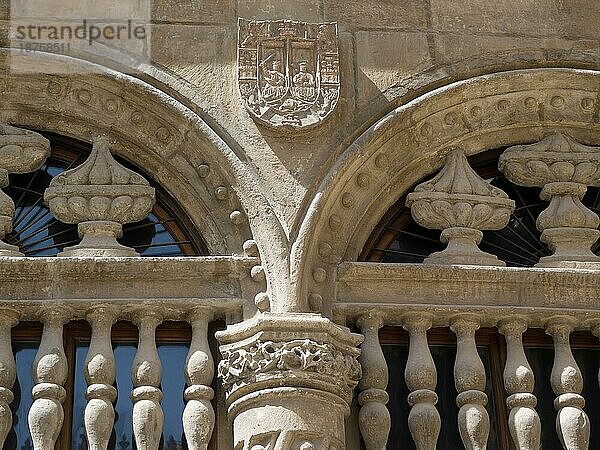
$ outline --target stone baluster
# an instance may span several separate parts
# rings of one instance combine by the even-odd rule
[[[508,395],[506,402],[510,412],[508,422],[510,431],[515,447],[519,450],[539,450],[541,437],[541,426],[540,419],[536,411],[537,399],[533,394],[534,384],[534,375],[525,355],[522,340],[522,334],[527,328],[527,323],[519,318],[511,318],[500,321],[498,329],[505,337],[506,341],[507,353],[503,376],[505,389]]]
[[[386,448],[391,425],[390,415],[386,405],[389,399],[386,389],[388,382],[388,368],[379,340],[378,331],[383,324],[383,318],[379,315],[366,314],[359,319],[358,323],[365,338],[361,346],[361,353],[359,360],[364,374],[359,382],[360,393],[358,399],[361,408],[359,414],[359,426],[367,450],[382,450]]]
[[[554,344],[554,362],[551,374],[551,385],[556,397],[554,404],[557,411],[556,428],[561,444],[565,450],[588,450],[590,434],[590,423],[588,417],[584,411],[585,399],[581,394],[583,387],[583,377],[571,351],[569,339],[574,326],[573,320],[568,317],[556,317],[549,320],[546,326],[546,333],[552,336]]]
[[[18,322],[19,314],[15,311],[8,308],[0,308],[0,448],[2,448],[5,440],[12,426],[12,412],[9,405],[13,400],[14,396],[11,390],[16,380],[16,365],[12,350],[11,339],[11,330]]]
[[[122,236],[122,225],[144,219],[151,212],[155,198],[155,191],[144,178],[119,164],[112,156],[109,148],[110,140],[105,136],[100,136],[94,140],[92,152],[85,162],[76,168],[64,172],[54,177],[44,195],[44,199],[53,215],[62,222],[78,225],[78,231],[82,241],[76,246],[65,248],[59,256],[137,256],[136,250],[120,245],[116,239]]]
[[[184,396],[187,402],[183,414],[183,426],[189,450],[206,450],[211,438],[215,422],[215,414],[211,402],[214,396],[214,392],[211,386],[214,377],[215,367],[208,340],[208,325],[214,314],[212,309],[199,307],[193,310],[189,318],[192,328],[192,340],[186,362],[184,373],[187,385]]]
[[[404,328],[409,332],[409,352],[405,372],[405,380],[410,392],[407,402],[412,406],[408,419],[409,428],[417,450],[435,450],[441,426],[440,416],[435,406],[438,399],[435,389],[437,382],[437,374],[435,365],[428,345],[426,332],[432,326],[432,317],[427,314],[415,313],[406,316],[403,323]]]
[[[44,309],[39,317],[43,317],[44,327],[42,337],[36,357],[33,364],[33,377],[35,384],[32,390],[33,403],[29,411],[28,418],[29,427],[33,443],[34,450],[53,450],[63,425],[64,415],[62,404],[65,400],[66,394],[64,387],[68,374],[68,365],[63,346],[63,325],[68,321],[68,313],[60,308]]]
[[[600,322],[594,322],[596,323],[592,323],[590,328],[591,328],[592,333],[597,337],[600,338]],[[597,378],[598,380],[599,386],[600,384],[600,369],[599,369]]]
[[[537,217],[536,226],[542,233],[540,239],[548,245],[553,254],[540,259],[537,266],[554,267],[597,268],[600,264],[600,258],[591,251],[591,247],[597,240],[600,235],[598,228],[600,221],[599,216],[581,203],[588,186],[600,186],[600,160],[598,156],[600,148],[583,145],[560,133],[553,133],[537,143],[510,147],[499,158],[499,168],[511,182],[524,186],[532,186],[543,187],[539,198],[550,201],[549,206]]]
[[[160,403],[163,396],[160,388],[162,376],[162,365],[157,351],[155,339],[155,331],[162,319],[153,312],[152,307],[145,310],[137,312],[133,319],[139,330],[139,345],[132,366],[131,376],[133,387],[131,398],[133,405],[133,430],[137,448],[141,450],[157,450],[160,442],[164,419],[164,415]]]
[[[12,231],[12,222],[15,211],[14,201],[6,194],[1,189],[10,185],[8,175],[12,173],[19,174],[32,172],[40,168],[50,154],[50,142],[38,133],[13,127],[9,125],[0,123],[0,256],[24,256],[19,251],[18,247],[8,244],[3,241],[6,235]]]
[[[516,204],[501,190],[491,185],[480,177],[470,166],[462,150],[454,149],[448,155],[445,165],[438,175],[431,180],[418,185],[413,193],[408,195],[406,204],[411,208],[411,213],[416,222],[427,228],[442,229],[440,240],[448,245],[446,249],[432,254],[424,260],[424,264],[452,265],[457,264],[482,265],[506,265],[494,255],[481,251],[478,246],[483,236],[482,230],[499,230],[506,226]]]
[[[113,404],[117,397],[117,392],[113,385],[115,380],[116,370],[115,358],[113,353],[111,341],[111,328],[116,319],[116,311],[109,306],[98,306],[89,311],[86,317],[92,328],[91,342],[84,365],[84,375],[87,383],[86,398],[88,402],[85,409],[84,418],[85,428],[89,450],[106,450],[112,432],[115,416]]]
[[[486,378],[485,369],[477,351],[475,339],[475,332],[479,327],[479,319],[472,315],[458,315],[451,320],[451,328],[457,336],[457,350],[454,371],[455,386],[458,392],[456,402],[459,407],[458,422],[459,430],[465,449],[470,450],[486,450],[490,429],[490,419],[485,407],[488,400],[485,390],[486,384]]]

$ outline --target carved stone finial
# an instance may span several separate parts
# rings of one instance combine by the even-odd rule
[[[314,126],[330,115],[338,102],[340,86],[340,78],[337,24],[332,22],[318,24],[287,20],[263,21],[240,19],[238,33],[238,79],[240,91],[246,107],[250,114],[264,124],[275,127],[300,128]]]
[[[7,187],[9,183],[8,174],[13,173],[20,174],[35,171],[41,167],[50,154],[50,142],[40,134],[0,123],[0,188]],[[15,205],[11,198],[0,189],[0,256],[23,256],[16,246],[10,245],[1,241],[6,235],[12,231],[12,222],[15,211]]]
[[[600,235],[597,229],[600,221],[598,216],[580,202],[589,186],[600,186],[600,147],[592,147],[581,144],[569,137],[557,132],[534,144],[513,146],[506,150],[499,159],[499,168],[509,180],[519,185],[543,187],[539,197],[543,200],[550,200],[550,204],[539,216],[536,223],[538,229],[542,231],[541,240],[548,244],[554,254],[541,258],[537,266],[552,267],[599,267],[600,258],[593,253],[590,248]]]
[[[484,180],[470,167],[464,154],[460,149],[454,149],[449,153],[444,168],[431,180],[417,186],[414,192],[408,195],[407,203],[416,222],[427,228],[443,229],[440,240],[448,245],[444,251],[434,253],[423,261],[429,264],[444,264],[505,265],[495,256],[481,251],[477,246],[483,237],[481,230],[499,230],[506,226],[515,205],[502,190],[492,186]]]
[[[137,256],[133,249],[120,245],[115,239],[122,236],[122,225],[144,219],[151,212],[155,197],[155,191],[143,177],[119,164],[111,155],[109,147],[110,141],[106,136],[100,136],[95,140],[91,154],[83,164],[74,169],[66,171],[54,178],[45,193],[44,198],[54,216],[65,223],[76,223],[82,240],[80,244],[64,250],[61,256]]]

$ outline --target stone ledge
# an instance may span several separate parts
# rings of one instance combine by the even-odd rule
[[[212,304],[229,303],[240,304],[243,293],[242,283],[250,277],[250,269],[259,263],[258,258],[218,256],[214,257],[175,257],[151,258],[141,257],[119,258],[76,258],[50,257],[30,258],[8,257],[0,258],[0,304],[11,304],[54,301],[67,302],[88,302],[92,300],[99,302],[111,300],[126,302],[149,300],[154,301],[207,301]]]
[[[336,309],[338,313],[357,316],[370,309],[377,309],[396,314],[407,313],[410,309],[445,311],[447,316],[453,312],[476,309],[483,314],[495,314],[495,320],[501,315],[520,313],[530,315],[536,311],[555,314],[560,313],[583,312],[600,315],[600,305],[598,301],[600,294],[600,270],[567,269],[459,266],[448,267],[417,264],[348,263],[338,266]]]

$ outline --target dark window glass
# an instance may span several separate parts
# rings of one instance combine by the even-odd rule
[[[185,389],[185,382],[183,373],[186,356],[189,348],[187,344],[167,343],[158,343],[157,346],[163,369],[163,376],[161,388],[163,393],[163,399],[161,403],[164,414],[164,426],[160,449],[173,450],[188,448],[184,440],[182,424],[182,417],[184,406],[183,393]],[[109,446],[109,450],[122,450],[135,449],[132,425],[132,403],[129,396],[133,388],[130,371],[137,348],[137,344],[124,342],[120,343],[116,342],[113,345],[117,368],[116,381],[118,396],[115,406],[115,423]],[[83,416],[86,404],[85,393],[87,385],[84,378],[83,366],[90,344],[86,342],[78,342],[76,350],[74,394],[72,436],[71,449],[87,450],[87,441],[85,436]]]

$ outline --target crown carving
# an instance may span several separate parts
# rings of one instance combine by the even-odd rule
[[[0,123],[0,188],[8,187],[9,183],[8,175],[12,173],[17,174],[32,172],[39,169],[44,163],[50,154],[50,142],[40,134],[8,125]],[[12,231],[12,222],[15,212],[15,205],[11,198],[0,189],[0,239],[4,239],[5,235]],[[0,256],[22,256],[17,247],[0,241]]]
[[[117,243],[116,238],[122,237],[122,225],[144,219],[151,212],[155,199],[155,191],[143,177],[119,164],[113,157],[110,151],[110,140],[105,136],[101,136],[95,140],[91,154],[82,165],[62,173],[54,178],[45,192],[44,198],[54,216],[62,222],[77,224],[82,241],[79,245],[66,249],[60,256],[136,256],[135,251]]]
[[[454,149],[449,153],[444,167],[433,179],[417,186],[414,192],[408,195],[406,204],[411,208],[412,216],[418,224],[427,228],[442,229],[441,241],[449,245],[444,251],[432,254],[423,262],[431,264],[464,264],[487,265],[504,265],[495,256],[483,252],[477,247],[483,236],[480,230],[498,230],[506,226],[515,205],[502,190],[491,185],[480,177],[470,166],[462,150]]]

